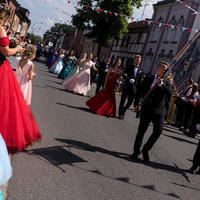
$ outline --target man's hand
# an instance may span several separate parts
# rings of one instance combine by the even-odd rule
[[[135,80],[136,79],[130,79],[129,83],[130,82],[132,84],[134,84]]]
[[[156,85],[160,85],[162,83],[162,79],[159,77],[157,77]]]
[[[135,113],[139,112],[140,106],[139,105],[135,107],[134,106],[134,111]]]

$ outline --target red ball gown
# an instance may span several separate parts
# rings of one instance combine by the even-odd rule
[[[116,82],[120,75],[112,71],[109,74],[105,90],[103,90],[93,97],[86,102],[86,104],[90,109],[90,110],[99,115],[101,115],[109,117],[116,117],[116,107],[115,92]]]
[[[9,151],[21,151],[33,142],[41,139],[41,135],[37,124],[32,113],[23,96],[15,75],[9,63],[4,56],[0,52],[0,132],[5,141],[6,144]],[[8,37],[2,37],[0,40],[0,46],[5,47],[9,45],[9,41]]]

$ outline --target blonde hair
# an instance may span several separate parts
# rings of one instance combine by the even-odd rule
[[[22,58],[30,59],[32,57],[36,54],[36,48],[34,46],[30,45],[31,46],[27,46],[22,54]]]
[[[1,3],[0,6],[0,25],[4,25],[4,24],[9,17],[10,15],[10,11],[11,9],[5,4]]]

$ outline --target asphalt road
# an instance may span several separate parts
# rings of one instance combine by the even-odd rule
[[[39,125],[43,138],[41,142],[35,144],[22,153],[15,154],[12,158],[12,163],[14,170],[14,175],[9,183],[8,192],[8,200],[89,200],[160,200],[187,199],[200,200],[200,176],[188,174],[185,170],[190,168],[192,159],[198,140],[189,138],[183,135],[176,129],[166,126],[162,135],[150,153],[151,162],[147,165],[141,161],[132,162],[128,157],[132,152],[138,124],[138,119],[135,118],[135,114],[131,110],[127,112],[126,119],[122,121],[99,116],[90,112],[86,107],[85,103],[88,98],[77,95],[64,91],[60,80],[56,78],[56,75],[49,73],[46,66],[41,63],[35,63],[37,76],[33,81],[33,95],[31,107]],[[147,139],[152,130],[151,126],[144,138]],[[90,96],[94,95],[95,84],[89,94]],[[117,94],[117,103],[119,103],[119,95]]]

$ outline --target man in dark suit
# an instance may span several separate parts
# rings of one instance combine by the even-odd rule
[[[124,81],[124,83],[122,87],[122,94],[118,112],[119,119],[124,119],[125,113],[127,109],[131,106],[135,97],[137,90],[137,89],[139,86],[143,77],[143,75],[142,71],[140,67],[141,60],[141,56],[140,55],[136,55],[134,59],[134,62],[132,66],[128,66],[123,75]],[[125,106],[126,99],[127,101],[126,105]]]
[[[107,73],[111,67],[111,59],[109,56],[106,60],[106,62],[103,62],[98,68],[98,75],[97,86],[95,94],[96,92],[96,94],[99,93],[100,89],[104,87],[104,84]]]
[[[96,80],[96,78],[97,72],[92,69],[94,68],[91,68],[90,84],[92,85],[92,82],[93,84]],[[96,68],[99,68],[98,56],[94,56],[92,60]]]
[[[155,75],[146,76],[140,86],[140,88],[137,93],[135,101],[135,105],[139,105],[134,108],[134,112],[137,112],[140,104],[140,100],[145,98],[144,102],[141,104],[141,108],[140,121],[137,134],[135,141],[134,148],[134,153],[130,156],[134,159],[137,159],[140,153],[140,150],[142,143],[144,135],[148,128],[151,121],[153,124],[153,132],[147,142],[144,146],[142,152],[144,161],[149,162],[149,155],[148,153],[158,139],[162,132],[165,118],[167,111],[166,104],[166,100],[172,92],[172,85],[170,80],[164,79],[163,80],[164,76],[168,69],[168,63],[164,62],[160,62],[157,67],[157,70]],[[151,93],[147,97],[146,95],[151,89]]]
[[[200,175],[200,140],[199,143],[198,143],[196,151],[193,158],[193,164],[191,168],[189,170],[190,173],[195,174],[196,173]]]

